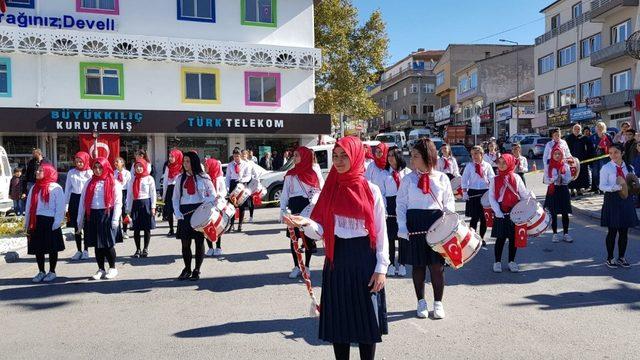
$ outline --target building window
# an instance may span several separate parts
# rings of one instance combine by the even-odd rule
[[[567,65],[575,62],[576,60],[576,45],[574,44],[570,46],[569,46],[558,51],[558,67],[566,66]]]
[[[422,109],[422,113],[425,114],[429,114],[434,112],[434,106],[432,105],[423,105]]]
[[[538,59],[538,73],[539,75],[544,74],[553,70],[555,65],[554,62],[554,57],[552,53],[548,55]]]
[[[555,107],[554,102],[554,98],[553,93],[549,93],[549,94],[542,95],[538,97],[538,108],[540,112],[541,112],[552,109]]]
[[[467,105],[463,107],[463,119],[468,120],[473,116],[472,111],[473,113],[473,106],[471,105]]]
[[[444,84],[444,78],[445,80],[444,71],[442,71],[436,74],[436,86],[439,86]]]
[[[115,15],[119,14],[119,0],[76,0],[76,11],[79,12],[95,13],[106,14],[111,14]]]
[[[80,63],[81,99],[108,100],[124,100],[124,73],[122,64],[106,63]]]
[[[407,96],[407,88],[405,88],[407,87],[403,88],[403,96]]]
[[[435,93],[435,84],[424,84],[423,87],[423,92],[426,93]]]
[[[393,92],[393,99],[394,101],[398,100],[398,92],[397,90]]]
[[[0,97],[11,97],[11,60],[8,58],[0,58]]]
[[[466,74],[459,77],[458,86],[458,94],[461,94],[469,90],[469,79]]]
[[[196,21],[203,22],[215,22],[215,0],[177,0],[178,14],[178,20]]]
[[[242,0],[241,8],[242,6],[242,24],[245,25],[275,27],[277,26],[277,0]]]
[[[572,6],[572,19],[575,19],[581,16],[582,14],[582,3],[580,2]]]
[[[411,87],[410,93],[417,93],[418,91],[418,85],[416,84],[412,84]]]
[[[550,23],[552,31],[553,29],[557,29],[560,25],[560,16],[559,14],[554,16],[551,19],[551,23]]]
[[[8,7],[27,8],[35,8],[35,0],[6,0],[6,4]]]
[[[611,92],[613,93],[631,89],[631,70],[626,70],[621,72],[617,73],[611,75]]]
[[[278,73],[254,72],[245,72],[245,104],[249,106],[280,106],[281,90],[281,75]]]
[[[477,88],[478,80],[477,75],[477,71],[473,71],[470,75],[470,89],[475,89]]]
[[[580,84],[580,103],[584,103],[587,98],[599,96],[601,95],[601,79],[596,79],[591,81]]]
[[[601,49],[601,34],[596,34],[581,41],[581,58],[583,59],[589,57],[593,53]]]
[[[208,104],[220,104],[220,77],[218,69],[192,68],[182,67],[182,102],[185,103]]]
[[[575,86],[567,88],[558,91],[558,100],[559,106],[564,106],[569,105],[576,104],[576,90]]]
[[[416,115],[417,113],[417,105],[411,105],[410,111],[411,115]]]
[[[629,20],[614,26],[611,29],[611,45],[626,41],[631,32],[631,22],[632,21]]]

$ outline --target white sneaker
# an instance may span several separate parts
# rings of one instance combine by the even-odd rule
[[[291,279],[294,279],[301,275],[301,269],[300,271],[299,267],[294,267],[290,273],[288,277]]]
[[[88,250],[84,250],[82,253],[81,258],[81,260],[85,260],[89,259],[89,254]]]
[[[123,238],[124,240],[128,240],[130,238],[128,234],[127,233],[123,233]]]
[[[56,273],[52,272],[50,272],[44,277],[43,282],[47,282],[46,283],[54,281],[57,277]]]
[[[92,279],[97,280],[99,280],[105,277],[106,273],[104,270],[98,270],[92,277]]]
[[[572,237],[568,234],[564,234],[563,238],[563,242],[564,241],[568,243],[572,243],[573,241]]]
[[[249,218],[248,222],[251,223],[253,223],[253,217],[249,217]]]
[[[511,272],[515,273],[519,272],[519,267],[517,263],[513,262],[509,262],[508,266],[510,271]]]
[[[502,263],[500,262],[495,262],[493,265],[493,272],[497,273],[501,273],[502,271]]]
[[[223,253],[222,249],[216,248],[213,252],[213,256],[219,256],[223,255]]]
[[[214,252],[214,249],[211,248],[207,250],[205,254],[207,256],[213,256]]]
[[[425,299],[422,299],[418,301],[417,308],[417,317],[420,318],[428,318],[428,310],[427,303]]]
[[[557,234],[553,234],[552,241],[554,243],[558,243],[563,240],[561,239],[563,238],[561,234],[555,233]]]
[[[387,273],[387,276],[395,276],[396,274],[396,269],[394,265],[389,265]]]
[[[401,277],[405,277],[407,274],[406,267],[403,265],[399,265],[397,273],[397,275]]]
[[[36,276],[32,278],[32,282],[35,283],[41,283],[46,276],[47,275],[43,272],[39,272]]]
[[[80,260],[82,256],[82,252],[81,251],[77,251],[71,258],[71,260],[75,261]]]
[[[105,276],[106,279],[112,279],[116,278],[118,274],[118,270],[115,268],[110,268],[107,272]]]
[[[441,301],[435,301],[434,303],[433,318],[436,319],[444,319],[445,317],[445,313],[443,305]]]

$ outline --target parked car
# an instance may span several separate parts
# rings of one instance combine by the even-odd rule
[[[503,145],[505,152],[510,153],[511,153],[512,146],[514,143],[518,143],[522,142],[525,138],[532,137],[542,137],[538,134],[515,134],[511,136],[507,139],[507,140]]]
[[[376,136],[375,140],[386,143],[389,147],[393,146],[397,146],[404,150],[407,145],[406,136],[404,132],[400,131],[394,131],[396,132],[381,133]]]
[[[415,144],[417,140],[423,137],[430,137],[431,133],[432,132],[428,129],[413,129],[415,130],[411,130],[408,137],[408,141],[407,146],[408,146],[408,150],[411,150]]]
[[[9,191],[10,183],[12,176],[12,171],[9,162],[7,154],[4,148],[0,146],[0,212],[5,213],[13,208],[13,203],[9,196]]]
[[[545,137],[527,137],[520,142],[523,156],[524,155],[531,159],[542,156],[544,152],[545,144],[552,140],[551,138]]]
[[[464,145],[455,145],[451,146],[451,151],[457,162],[460,170],[460,174],[463,171],[466,164],[472,161],[471,156],[469,152]]]

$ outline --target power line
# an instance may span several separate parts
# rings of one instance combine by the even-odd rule
[[[542,17],[523,24],[517,26],[488,36],[472,41],[472,43],[475,43],[484,40],[503,34],[523,27],[534,23],[545,19],[546,18]]]

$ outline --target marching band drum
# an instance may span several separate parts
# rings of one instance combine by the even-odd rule
[[[251,196],[259,190],[260,184],[258,180],[254,178],[250,182],[246,184],[238,183],[234,190],[229,195],[229,202],[237,207],[241,207]]]
[[[531,237],[536,237],[541,235],[549,228],[551,219],[549,214],[542,206],[539,202],[532,198],[528,198],[520,201],[514,206],[510,213],[511,219],[515,225],[520,225],[527,224],[527,234]]]
[[[482,245],[482,238],[467,226],[458,214],[445,212],[440,219],[435,222],[429,229],[426,236],[426,240],[429,246],[435,251],[442,255],[449,265],[456,269],[458,269],[471,260],[479,251]]]
[[[462,177],[460,176],[456,176],[451,179],[451,185],[455,198],[458,200],[462,199],[463,195],[462,182]]]
[[[569,157],[566,161],[570,168],[571,176],[573,181],[577,180],[579,176],[580,172],[580,162],[578,158],[574,157]]]
[[[481,202],[483,209],[484,216],[486,221],[487,227],[493,227],[494,213],[491,206],[489,198],[489,193],[488,191],[483,194],[481,198]]]
[[[223,199],[217,199],[216,203],[206,202],[200,205],[194,212],[190,221],[192,228],[197,231],[204,233],[205,237],[214,242],[227,230],[231,223],[231,220],[234,216],[236,211],[234,206]]]

